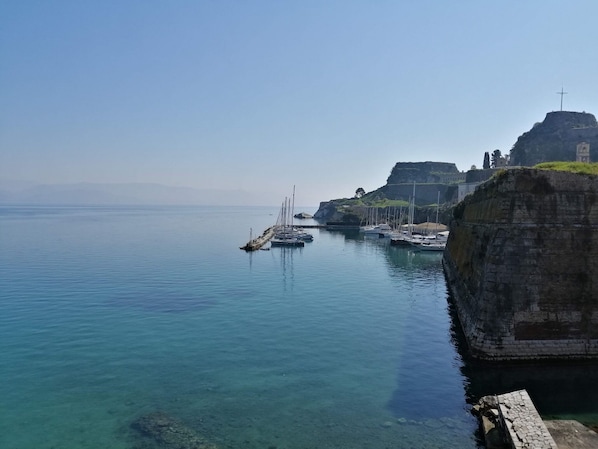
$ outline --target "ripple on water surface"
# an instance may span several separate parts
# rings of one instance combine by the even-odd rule
[[[353,235],[315,230],[315,241],[297,250],[279,248],[247,254],[237,248],[247,240],[246,228],[263,229],[276,217],[270,209],[184,208],[92,208],[38,211],[34,209],[7,217],[1,214],[0,260],[3,313],[0,317],[0,342],[3,352],[3,373],[9,381],[0,385],[3,406],[12,411],[0,421],[0,447],[129,448],[137,446],[139,435],[128,426],[138,417],[160,409],[221,446],[253,448],[345,447],[349,448],[476,447],[474,432],[476,424],[467,411],[459,357],[450,339],[450,318],[446,309],[446,290],[438,258],[419,256]],[[242,221],[256,220],[239,230]]]

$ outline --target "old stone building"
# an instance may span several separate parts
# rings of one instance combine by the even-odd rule
[[[576,161],[579,162],[588,163],[591,161],[590,156],[590,144],[587,142],[581,142],[577,145],[576,152]]]

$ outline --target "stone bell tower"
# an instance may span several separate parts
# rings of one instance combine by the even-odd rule
[[[577,144],[576,155],[576,161],[578,162],[582,162],[589,163],[590,161],[590,144],[587,142],[581,142]]]

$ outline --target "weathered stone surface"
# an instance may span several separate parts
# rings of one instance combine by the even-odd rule
[[[472,413],[480,418],[481,426],[481,430],[484,437],[487,449],[507,449],[508,447],[506,437],[498,411],[498,397],[494,395],[489,395],[479,399],[478,403],[472,407]]]
[[[582,424],[573,420],[552,420],[544,422],[555,441],[559,449],[594,449],[598,448],[598,434],[594,431],[586,427]]]
[[[482,426],[482,430],[484,437],[487,449],[505,449],[508,447],[506,443],[503,439],[501,431],[498,425],[493,421],[485,416],[481,417]]]
[[[499,411],[507,430],[508,437],[514,449],[534,448],[541,449],[558,449],[555,442],[535,408],[526,390],[520,390],[498,396]]]
[[[537,411],[526,390],[520,390],[496,396],[484,396],[478,401],[476,414],[480,416],[483,435],[488,449],[557,449],[557,445]]]
[[[132,427],[141,433],[141,435],[154,441],[158,447],[168,449],[217,449],[217,446],[207,442],[198,434],[180,421],[162,412],[155,412],[150,414],[142,416],[132,423]]]
[[[460,173],[455,164],[451,163],[426,161],[427,162],[397,162],[393,168],[387,180],[387,184],[412,184],[413,182],[420,183],[440,183],[445,182],[445,178],[450,176],[459,175]]]
[[[443,260],[449,286],[472,355],[485,359],[597,358],[598,351],[598,177],[546,170],[516,169],[503,172],[481,186],[455,208],[450,234]]]

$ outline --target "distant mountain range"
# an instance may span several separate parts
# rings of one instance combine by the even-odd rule
[[[269,198],[266,194],[253,193],[241,190],[197,189],[185,187],[174,187],[157,184],[145,183],[115,184],[86,183],[66,184],[52,184],[38,185],[30,182],[10,180],[0,180],[0,204],[81,205],[130,205],[137,204],[172,205],[272,205],[278,203],[279,198]]]

